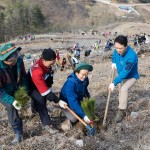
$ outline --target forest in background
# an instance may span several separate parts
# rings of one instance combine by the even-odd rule
[[[105,13],[105,17],[103,12],[108,8],[106,6],[102,6],[97,12],[101,13],[99,16],[98,13],[96,13],[91,15],[92,7],[93,9],[96,4],[97,3],[93,0],[54,0],[56,1],[50,0],[49,1],[43,0],[30,0],[32,1],[26,0],[1,0],[0,5],[0,42],[8,41],[12,38],[17,36],[22,35],[29,33],[33,34],[40,33],[53,32],[57,32],[70,31],[78,29],[84,29],[92,27],[104,25],[108,25],[110,23],[114,23],[116,22],[118,18],[109,10]],[[128,0],[117,0],[115,1],[119,3],[121,2],[126,3],[130,1]],[[145,2],[150,2],[150,0],[140,0],[140,2],[147,3]]]

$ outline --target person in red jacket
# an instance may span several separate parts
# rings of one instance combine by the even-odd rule
[[[50,48],[48,49],[44,49],[43,51],[40,59],[36,61],[30,69],[28,74],[29,76],[30,82],[29,86],[30,90],[30,94],[31,98],[32,98],[31,103],[32,112],[38,112],[43,126],[51,133],[55,133],[58,131],[53,128],[53,126],[54,124],[50,118],[48,114],[48,112],[46,104],[47,100],[52,101],[59,104],[61,106],[59,107],[65,108],[66,103],[59,99],[52,91],[53,77],[53,73],[52,66],[55,62],[56,60],[56,56],[55,52],[51,49]]]
[[[56,63],[57,69],[60,65],[60,56],[59,49],[57,49],[56,52]]]

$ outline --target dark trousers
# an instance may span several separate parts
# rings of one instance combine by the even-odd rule
[[[46,101],[47,103],[46,97],[41,96],[41,95],[36,89],[32,91],[31,94],[31,99],[32,97],[31,104],[32,112],[38,112],[42,123],[44,125],[50,125],[52,122],[48,114],[47,106],[46,105]]]
[[[15,133],[23,134],[21,133],[23,133],[23,129],[22,120],[19,116],[17,108],[16,110],[13,105],[7,103],[0,100],[0,103],[6,107],[7,114],[8,118],[8,121],[11,125]]]

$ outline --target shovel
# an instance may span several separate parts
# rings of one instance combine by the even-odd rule
[[[109,105],[110,98],[111,92],[110,88],[109,91],[106,105],[104,117],[103,122],[103,126],[107,125],[106,124],[106,119]],[[115,73],[115,69],[113,69],[111,80],[111,84],[113,81]]]
[[[96,129],[93,125],[93,121],[90,122],[90,123],[92,127],[91,127],[84,122],[79,116],[66,105],[65,104],[65,108],[75,117],[85,126],[88,132],[87,133],[88,136],[94,136],[96,132]]]

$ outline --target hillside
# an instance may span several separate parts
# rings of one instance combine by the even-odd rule
[[[131,6],[141,15],[138,15],[133,11],[130,13],[123,11],[118,7],[121,5],[125,5],[123,4],[119,4],[111,3],[111,5],[99,2],[95,2],[91,0],[77,0],[79,1],[73,0],[29,0],[24,0],[23,2],[27,5],[32,6],[36,5],[35,4],[40,6],[45,17],[47,25],[51,28],[59,31],[61,29],[65,30],[84,29],[92,27],[104,26],[110,24],[124,22],[137,22],[150,23],[150,19],[149,14],[150,12],[149,5],[145,5],[141,4]],[[1,0],[0,5],[5,6],[6,11],[8,9],[7,8],[14,4],[16,0],[6,1],[8,0]]]
[[[143,46],[134,46],[133,41],[135,34],[145,33],[150,36],[150,4],[135,3],[139,0],[129,0],[133,3],[108,3],[104,0],[97,0],[96,2],[91,0],[19,0],[25,3],[26,8],[32,8],[32,6],[39,5],[45,17],[46,28],[43,27],[39,29],[31,27],[29,31],[19,26],[23,22],[16,20],[21,16],[18,12],[18,10],[10,11],[14,4],[17,0],[0,0],[0,19],[4,16],[1,12],[5,12],[9,14],[4,21],[0,20],[0,34],[5,36],[4,42],[14,42],[17,46],[22,47],[21,53],[24,57],[25,69],[28,70],[34,59],[38,59],[43,49],[50,47],[55,50],[59,48],[61,59],[65,57],[67,53],[66,49],[72,48],[75,43],[79,43],[81,50],[81,57],[80,61],[86,61],[92,65],[94,69],[89,75],[89,85],[88,89],[91,95],[96,101],[96,114],[100,119],[99,121],[95,121],[94,125],[97,130],[95,136],[86,136],[86,130],[79,122],[69,130],[62,131],[61,124],[65,119],[64,113],[48,100],[47,105],[50,116],[57,124],[55,127],[59,132],[53,135],[42,128],[42,125],[38,113],[34,116],[31,115],[31,111],[30,100],[27,111],[22,110],[18,112],[23,120],[23,128],[24,132],[23,137],[23,141],[16,145],[12,145],[11,142],[14,137],[14,134],[8,121],[7,114],[5,107],[0,104],[0,149],[5,150],[150,150],[150,62],[150,43]],[[108,86],[111,81],[111,55],[113,51],[104,52],[105,45],[108,39],[113,39],[116,37],[115,32],[128,36],[129,44],[136,52],[140,50],[138,67],[140,78],[129,92],[128,103],[128,107],[126,116],[121,123],[114,123],[114,119],[117,111],[118,104],[119,86],[116,86],[114,92],[111,93],[107,118],[106,122],[107,126],[105,127],[102,126],[108,93]],[[56,92],[60,91],[68,76],[72,71],[69,61],[67,60],[68,68],[61,71],[59,67],[55,67],[53,91]],[[128,12],[120,9],[119,7],[127,4],[128,6],[131,4],[135,11]],[[92,46],[101,39],[98,51],[93,50]],[[84,53],[88,49],[92,49],[91,55],[85,58]],[[25,35],[34,35],[36,39],[24,39]],[[7,38],[9,32],[15,33],[9,38]],[[7,23],[7,21],[10,21],[5,28],[3,27],[3,23]],[[16,15],[11,18],[12,11]],[[17,24],[16,28],[13,28],[15,24]],[[31,59],[30,59],[26,56],[31,56]],[[115,2],[118,0],[113,0],[111,1]],[[5,32],[1,32],[3,28]],[[64,40],[62,44],[62,39]]]
[[[103,59],[103,45],[100,45],[99,54],[93,51],[91,55],[86,59],[87,62],[93,65],[94,69],[92,73],[89,74],[89,78],[90,82],[89,87],[89,91],[92,97],[96,98],[97,115],[101,118],[99,122],[94,125],[97,129],[96,135],[92,137],[85,136],[85,129],[83,133],[80,122],[69,131],[62,131],[59,124],[57,128],[59,132],[53,135],[43,130],[40,120],[38,116],[31,118],[30,105],[29,106],[28,112],[19,111],[20,114],[22,114],[23,121],[24,135],[24,141],[14,146],[10,144],[11,140],[13,139],[14,135],[8,123],[7,115],[4,107],[0,103],[0,145],[2,149],[12,150],[19,150],[17,149],[26,150],[75,150],[150,150],[150,123],[150,104],[149,100],[150,94],[150,68],[149,63],[150,59],[150,55],[149,51],[142,54],[144,55],[139,55],[139,72],[141,77],[133,88],[129,91],[129,100],[128,113],[122,123],[115,124],[114,120],[117,109],[118,101],[118,87],[116,87],[114,92],[111,95],[108,115],[107,118],[107,127],[106,129],[102,127],[102,122],[108,93],[107,88],[110,82],[111,70],[111,59],[107,57],[108,58]],[[28,70],[33,58],[38,58],[41,53],[40,49],[47,48],[50,46],[54,49],[60,48],[61,58],[64,56],[65,58],[66,48],[78,42],[82,46],[84,46],[81,53],[81,62],[84,58],[84,50],[89,49],[94,42],[100,38],[102,39],[102,44],[105,44],[107,38],[113,38],[113,35],[107,37],[103,37],[103,35],[91,35],[90,30],[85,36],[76,33],[50,34],[36,35],[36,39],[32,41],[14,41],[17,45],[22,47],[21,53],[27,54],[31,54],[31,59],[24,58],[25,66],[27,70]],[[65,69],[63,72],[58,69],[54,75],[54,80],[53,91],[59,91],[66,80],[67,76],[73,71],[70,69]],[[54,107],[49,101],[47,104],[50,116],[54,119],[59,123],[64,120],[64,115],[59,109]],[[123,25],[117,26],[121,29],[114,28],[114,31],[120,31],[126,34],[127,26]],[[78,146],[77,142],[82,141],[83,145]],[[61,43],[61,38],[64,38],[64,44]],[[144,32],[143,27],[140,32]],[[120,30],[125,27],[124,31]],[[108,31],[112,31],[109,27]],[[141,22],[141,27],[144,26]],[[104,31],[101,27],[101,32]],[[134,26],[131,23],[130,26]],[[53,41],[50,39],[53,38]],[[137,47],[133,47],[134,49]]]
[[[72,0],[72,1],[61,0],[50,1],[36,0],[36,2],[33,0],[33,2],[34,2],[40,5],[44,14],[45,15],[48,22],[53,25],[57,26],[65,26],[66,28],[70,28],[74,29],[74,28],[78,29],[79,28],[84,29],[84,28],[93,26],[94,27],[107,25],[111,23],[130,22],[139,22],[150,23],[150,19],[149,14],[150,13],[149,6],[142,5],[134,6],[132,7],[136,10],[139,11],[140,15],[139,17],[135,12],[128,13],[118,8],[118,6],[114,5],[108,5],[103,3],[97,2],[94,3],[89,1],[87,2],[81,0],[77,1]],[[126,15],[126,18],[121,17]]]

